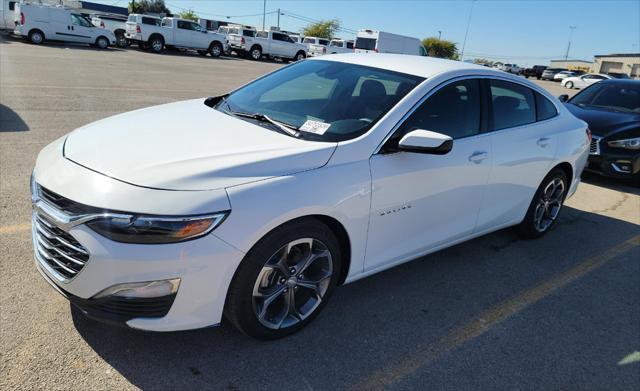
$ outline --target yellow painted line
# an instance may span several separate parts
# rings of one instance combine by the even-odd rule
[[[594,256],[564,272],[493,307],[477,316],[466,324],[454,330],[434,343],[423,348],[396,363],[390,364],[384,368],[375,372],[360,382],[352,386],[351,389],[361,390],[380,389],[388,386],[412,374],[432,362],[441,355],[473,339],[504,320],[590,272],[598,268],[619,255],[635,247],[640,246],[640,234],[628,240],[617,245],[598,255]]]
[[[7,234],[11,234],[18,233],[30,230],[31,229],[31,225],[32,224],[29,223],[25,224],[21,224],[5,226],[0,226],[0,234],[4,235]]]

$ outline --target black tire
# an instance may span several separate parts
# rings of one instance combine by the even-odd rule
[[[110,43],[108,39],[107,38],[103,36],[99,36],[96,40],[95,43],[95,47],[103,50],[108,48]]]
[[[520,224],[518,228],[521,237],[528,239],[533,239],[541,237],[553,228],[561,211],[569,186],[567,176],[563,170],[555,168],[545,177],[534,195],[524,220]],[[557,211],[553,210],[555,203],[555,199],[556,193],[549,194],[545,194],[545,190],[549,189],[550,184],[561,180],[562,186],[562,193],[557,195],[557,202],[559,202]],[[538,221],[536,212],[540,210],[542,207],[541,224]],[[554,201],[553,205],[549,200]]]
[[[293,61],[300,61],[305,59],[306,57],[306,56],[305,52],[301,51],[298,51],[292,60]]]
[[[116,46],[119,48],[127,48],[129,45],[130,44],[128,39],[125,37],[124,33],[120,32],[116,34]]]
[[[249,336],[259,339],[268,340],[281,338],[297,332],[313,320],[320,312],[327,303],[338,281],[342,262],[339,243],[332,231],[319,220],[308,218],[294,221],[275,229],[260,240],[247,254],[236,271],[227,294],[225,309],[225,317],[240,330]],[[293,324],[285,327],[276,328],[265,325],[257,313],[258,309],[255,305],[254,290],[258,283],[263,280],[263,267],[277,255],[279,251],[292,242],[302,238],[312,238],[314,243],[321,243],[330,254],[323,262],[331,263],[332,275],[323,277],[323,286],[326,290],[319,301],[303,318],[296,316]],[[285,289],[284,293],[278,293],[279,299],[272,300],[271,304],[279,304],[277,300],[286,299],[286,288],[293,286],[288,294],[296,295],[305,294],[304,287],[289,285],[292,279],[298,281],[295,277],[297,272],[293,269],[294,274],[285,280],[284,275],[275,270],[268,276],[274,286],[268,289]],[[285,272],[291,265],[296,266],[297,260],[286,257],[284,268]],[[288,309],[284,309],[283,319],[290,319]],[[301,281],[309,276],[302,276],[302,269],[297,277]],[[305,275],[311,268],[310,267],[304,271]],[[279,316],[283,311],[279,311],[275,316]],[[301,309],[309,303],[305,302]],[[300,315],[297,309],[294,313]]]
[[[211,43],[209,48],[208,51],[211,56],[215,58],[220,57],[223,53],[223,49],[222,45],[218,42],[217,41]]]
[[[257,61],[261,60],[262,56],[262,49],[258,46],[253,46],[248,53],[249,58],[255,61]]]
[[[539,76],[537,76],[537,80],[541,80],[541,77]]]
[[[45,39],[44,33],[40,30],[34,29],[29,32],[28,37],[30,43],[38,45],[43,43]]]
[[[565,83],[565,87],[569,89],[573,89],[574,85],[574,83],[570,81],[566,82],[568,83]]]
[[[153,36],[149,39],[148,44],[148,46],[151,51],[155,53],[161,53],[164,49],[164,40],[162,37],[158,36]]]

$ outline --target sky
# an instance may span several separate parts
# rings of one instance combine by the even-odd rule
[[[495,61],[512,62],[522,66],[547,65],[550,59],[564,59],[570,37],[572,42],[568,58],[592,61],[595,54],[640,53],[640,0],[548,0],[528,1],[506,0],[421,0],[349,0],[335,1],[287,0],[266,0],[266,26],[277,26],[277,10],[281,9],[280,28],[296,32],[308,24],[308,20],[338,19],[346,29],[373,29],[422,38],[438,35],[440,30],[442,38],[456,42],[460,50],[464,46],[464,59],[485,58]],[[230,21],[262,27],[263,0],[164,0],[168,7],[176,13],[184,9],[192,9],[203,18]],[[98,2],[125,6],[128,0],[93,0]],[[348,31],[340,31],[339,36],[346,39],[353,38],[354,34]],[[470,29],[464,44],[467,25]]]

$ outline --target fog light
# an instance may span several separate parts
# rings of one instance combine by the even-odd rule
[[[109,296],[114,296],[128,298],[152,298],[172,295],[177,292],[180,282],[180,278],[174,279],[144,282],[130,283],[126,283],[114,285],[102,291],[92,298],[97,299]]]
[[[619,160],[614,163],[612,163],[613,169],[619,172],[628,173],[632,172],[631,171],[631,161],[627,160]]]

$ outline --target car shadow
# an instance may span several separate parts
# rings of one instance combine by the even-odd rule
[[[604,176],[597,173],[584,171],[581,176],[581,181],[593,185],[610,189],[611,190],[631,193],[633,194],[640,195],[640,183],[635,183],[630,179],[613,178]]]
[[[262,342],[246,337],[225,322],[221,327],[173,333],[150,333],[110,327],[87,319],[78,310],[73,310],[73,322],[80,335],[104,360],[135,386],[145,389],[317,389],[343,389],[400,360],[420,347],[428,346],[485,310],[582,263],[587,259],[637,235],[637,225],[566,206],[555,229],[543,238],[532,241],[521,240],[512,229],[502,230],[435,253],[337,289],[331,302],[314,322],[297,334],[278,341]],[[536,385],[537,371],[518,368],[519,363],[502,354],[490,360],[503,360],[504,370],[513,370],[520,381],[528,377]],[[590,340],[588,344],[602,345],[602,360],[619,360],[609,345],[609,337],[605,335],[600,340]],[[592,295],[606,295],[609,288],[604,284],[594,284]],[[561,339],[570,331],[558,327],[553,337]],[[594,360],[594,372],[608,371],[600,361]],[[559,322],[570,316],[560,313],[549,315]],[[531,357],[535,357],[536,345],[530,345]],[[563,360],[562,351],[557,349],[558,360]],[[511,388],[496,383],[495,388]],[[461,362],[471,358],[455,357]],[[511,341],[493,341],[505,344]]]
[[[29,129],[28,125],[24,121],[17,113],[7,106],[0,104],[0,132],[17,132],[28,131]]]

